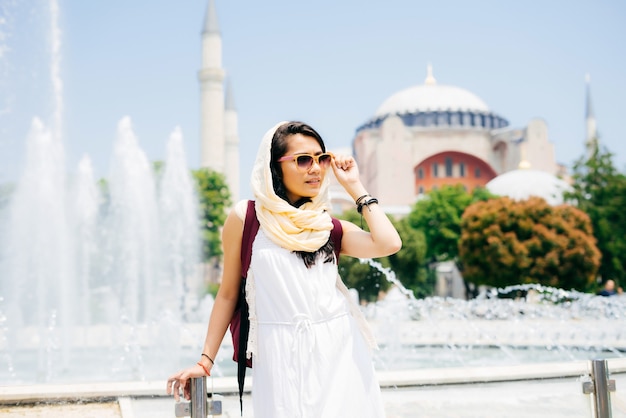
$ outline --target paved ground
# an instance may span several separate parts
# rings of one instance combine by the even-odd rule
[[[0,416],[4,418],[19,418],[17,417],[39,418],[120,418],[121,416],[119,405],[117,401],[109,401],[111,402],[91,403],[70,403],[20,406],[0,406]],[[168,416],[172,418],[173,414]]]

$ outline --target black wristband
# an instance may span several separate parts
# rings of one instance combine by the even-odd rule
[[[206,354],[204,353],[202,353],[201,356],[203,356],[207,358],[213,365],[215,364],[213,359]]]
[[[370,197],[372,196],[368,194],[365,194],[356,199],[355,203],[358,207],[364,199],[369,196]]]
[[[362,212],[363,206],[367,206],[369,211],[371,212],[371,210],[369,207],[370,204],[376,204],[378,203],[378,199],[374,198],[371,198],[363,202],[359,202],[359,203],[357,206],[357,210],[360,215]]]

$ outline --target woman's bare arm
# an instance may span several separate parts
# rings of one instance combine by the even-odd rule
[[[238,298],[241,279],[241,266],[240,255],[242,242],[243,226],[243,221],[236,215],[234,211],[231,211],[226,220],[222,233],[222,237],[224,257],[224,269],[221,283],[215,299],[207,331],[203,352],[214,359],[220,346],[233,315]],[[204,358],[202,361],[209,363],[208,359]]]
[[[243,230],[243,222],[233,210],[227,217],[222,233],[222,238],[224,257],[224,269],[221,283],[215,299],[208,325],[204,346],[202,352],[214,360],[231,321],[238,298],[241,279],[241,263],[240,258]],[[210,372],[214,364],[206,357],[202,355],[199,359],[200,363],[178,372],[169,377],[167,385],[167,394],[174,394],[174,398],[178,401],[180,389],[183,388],[183,394],[186,399],[190,399],[189,382],[190,378],[206,376],[205,368]]]

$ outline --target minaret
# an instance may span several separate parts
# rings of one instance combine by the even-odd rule
[[[206,167],[221,173],[225,173],[224,109],[224,81],[225,73],[222,67],[222,42],[219,28],[214,0],[209,0],[202,35],[202,66],[198,75],[200,83],[201,97],[201,119],[200,124],[201,156],[200,163],[202,167]]]
[[[588,159],[594,155],[598,148],[598,142],[596,120],[593,112],[591,99],[590,86],[590,76],[588,73],[586,76],[586,133],[585,146]]]
[[[231,192],[231,199],[234,204],[239,200],[239,147],[238,124],[238,116],[235,107],[230,80],[227,80],[226,89],[226,95],[224,117],[225,151],[225,162],[227,169],[225,173],[227,183]]]

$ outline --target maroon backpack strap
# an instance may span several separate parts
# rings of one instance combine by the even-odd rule
[[[255,200],[248,200],[248,201],[242,239],[241,256],[241,271],[243,278],[247,277],[247,273],[251,262],[252,246],[260,225],[256,216],[255,205]]]
[[[338,265],[341,249],[341,245],[343,232],[342,225],[339,219],[332,218],[333,226],[330,237],[333,241],[334,245],[334,250],[336,257],[337,263]]]
[[[255,203],[252,199],[248,201],[244,224],[241,247],[241,267],[242,281],[240,287],[237,305],[231,324],[231,333],[233,336],[234,356],[237,362],[237,376],[240,399],[240,406],[241,416],[243,416],[243,400],[242,400],[246,371],[246,367],[252,367],[252,359],[247,359],[246,354],[250,323],[249,322],[249,308],[245,296],[245,283],[251,260],[252,246],[260,225],[256,216]]]

